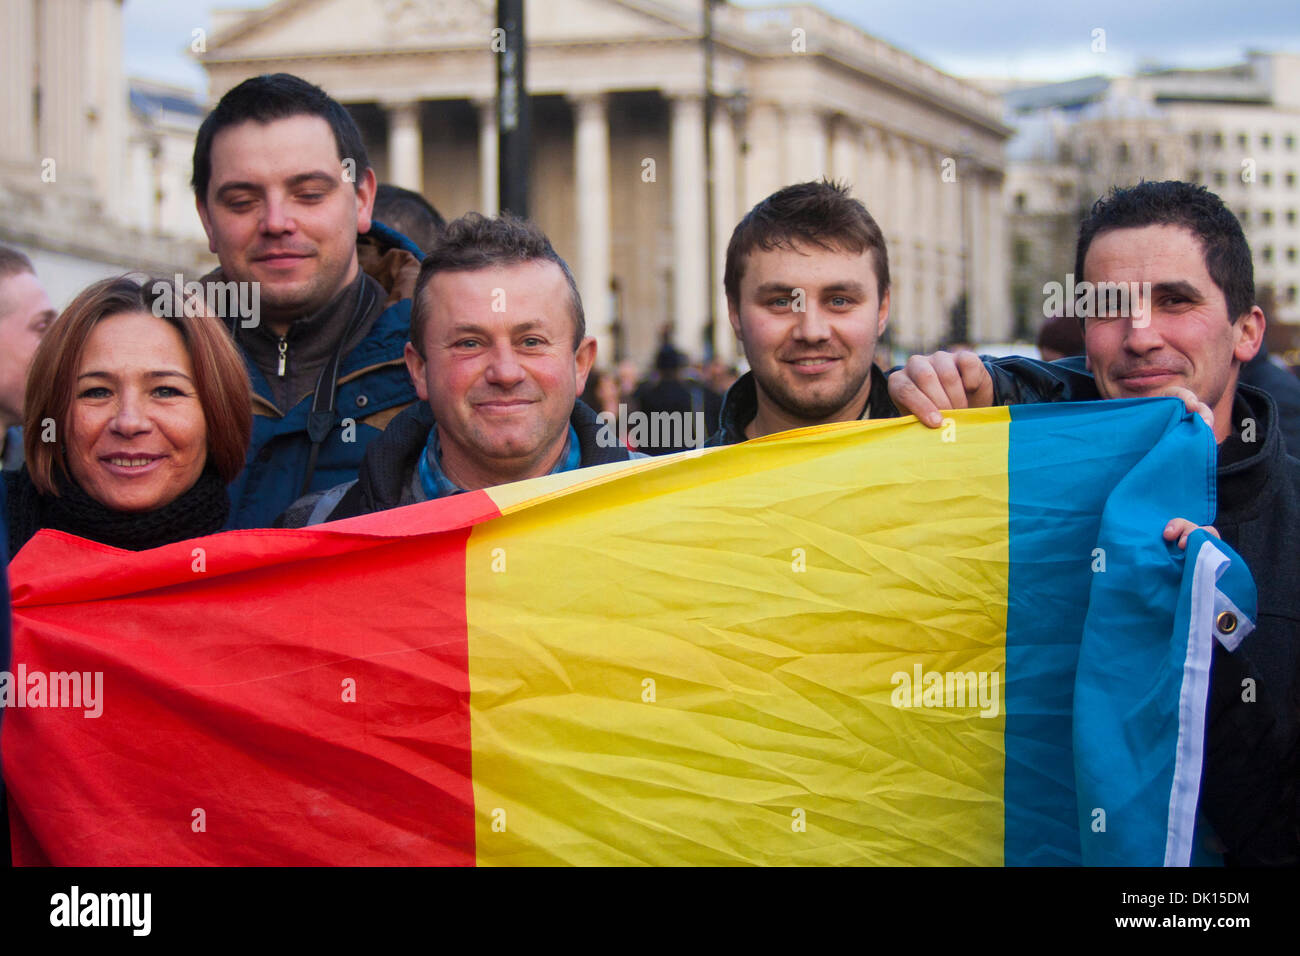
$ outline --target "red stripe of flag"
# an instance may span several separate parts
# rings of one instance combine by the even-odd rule
[[[12,672],[103,672],[103,716],[86,717],[82,708],[7,708],[2,739],[15,863],[70,865],[473,864],[475,856],[464,566],[469,526],[497,512],[489,496],[480,493],[332,525],[330,530],[228,533],[139,554],[119,552],[64,535],[42,532],[10,566],[16,610]],[[206,571],[195,571],[194,547],[203,547]]]

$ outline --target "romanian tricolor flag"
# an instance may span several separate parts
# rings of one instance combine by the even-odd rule
[[[1209,430],[1172,399],[962,411],[933,431],[910,419],[822,426],[725,448],[562,474],[309,529],[236,531],[134,554],[46,530],[10,565],[16,631],[2,737],[15,861],[20,864],[1185,864],[1192,858],[1211,647],[1219,612],[1240,615],[1230,641],[1250,633],[1255,589],[1237,557],[1200,531],[1184,553],[1160,537],[1173,516],[1209,524],[1214,514],[1215,444]]]

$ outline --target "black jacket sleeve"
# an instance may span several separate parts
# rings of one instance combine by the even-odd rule
[[[991,358],[986,356],[982,359],[993,381],[995,406],[1006,405],[1095,400],[1100,397],[1093,378],[1087,370],[1083,356],[1072,357],[1049,363],[1021,356]]]

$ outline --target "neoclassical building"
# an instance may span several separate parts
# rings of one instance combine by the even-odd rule
[[[1014,86],[1004,92],[1007,120],[1018,130],[1008,149],[1007,208],[1011,230],[1013,312],[1022,326],[1041,322],[1044,282],[1060,282],[1072,270],[1078,223],[1093,201],[1114,185],[1131,185],[1143,180],[1179,179],[1202,184],[1222,198],[1240,220],[1252,249],[1257,292],[1271,305],[1269,322],[1300,324],[1300,53],[1253,52],[1237,65],[1210,69],[1150,68],[1131,76],[1083,78],[1057,84]]]
[[[135,270],[168,276],[178,271],[197,276],[216,263],[209,254],[188,183],[194,135],[204,110],[188,91],[126,78],[122,61],[122,0],[5,0],[0,5],[0,243],[18,247],[29,255],[57,308],[87,284],[109,275]]]
[[[1009,135],[997,98],[810,6],[715,7],[714,115],[704,116],[703,0],[531,0],[526,4],[527,82],[534,116],[529,210],[574,269],[601,356],[649,361],[661,327],[672,320],[677,345],[698,358],[708,338],[720,357],[736,355],[720,283],[725,249],[733,227],[750,206],[782,185],[826,175],[847,180],[881,223],[888,240],[893,277],[892,342],[903,348],[931,348],[951,339],[950,315],[966,293],[969,338],[985,342],[1003,340],[1010,329],[1002,193],[1004,144]],[[201,62],[210,75],[212,101],[252,74],[287,70],[319,84],[354,111],[379,178],[423,192],[449,219],[472,209],[497,211],[493,0],[278,0],[258,10],[216,13]],[[710,123],[714,176],[715,316],[710,333],[705,123]]]

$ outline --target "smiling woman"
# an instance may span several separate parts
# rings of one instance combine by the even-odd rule
[[[143,550],[215,532],[223,526],[229,509],[226,486],[242,469],[251,431],[250,387],[244,365],[220,322],[203,312],[198,302],[176,302],[172,283],[122,277],[101,281],[81,292],[49,329],[33,359],[25,402],[25,469],[5,476],[8,487],[9,551],[12,557],[41,527],[55,529],[128,550]]]

